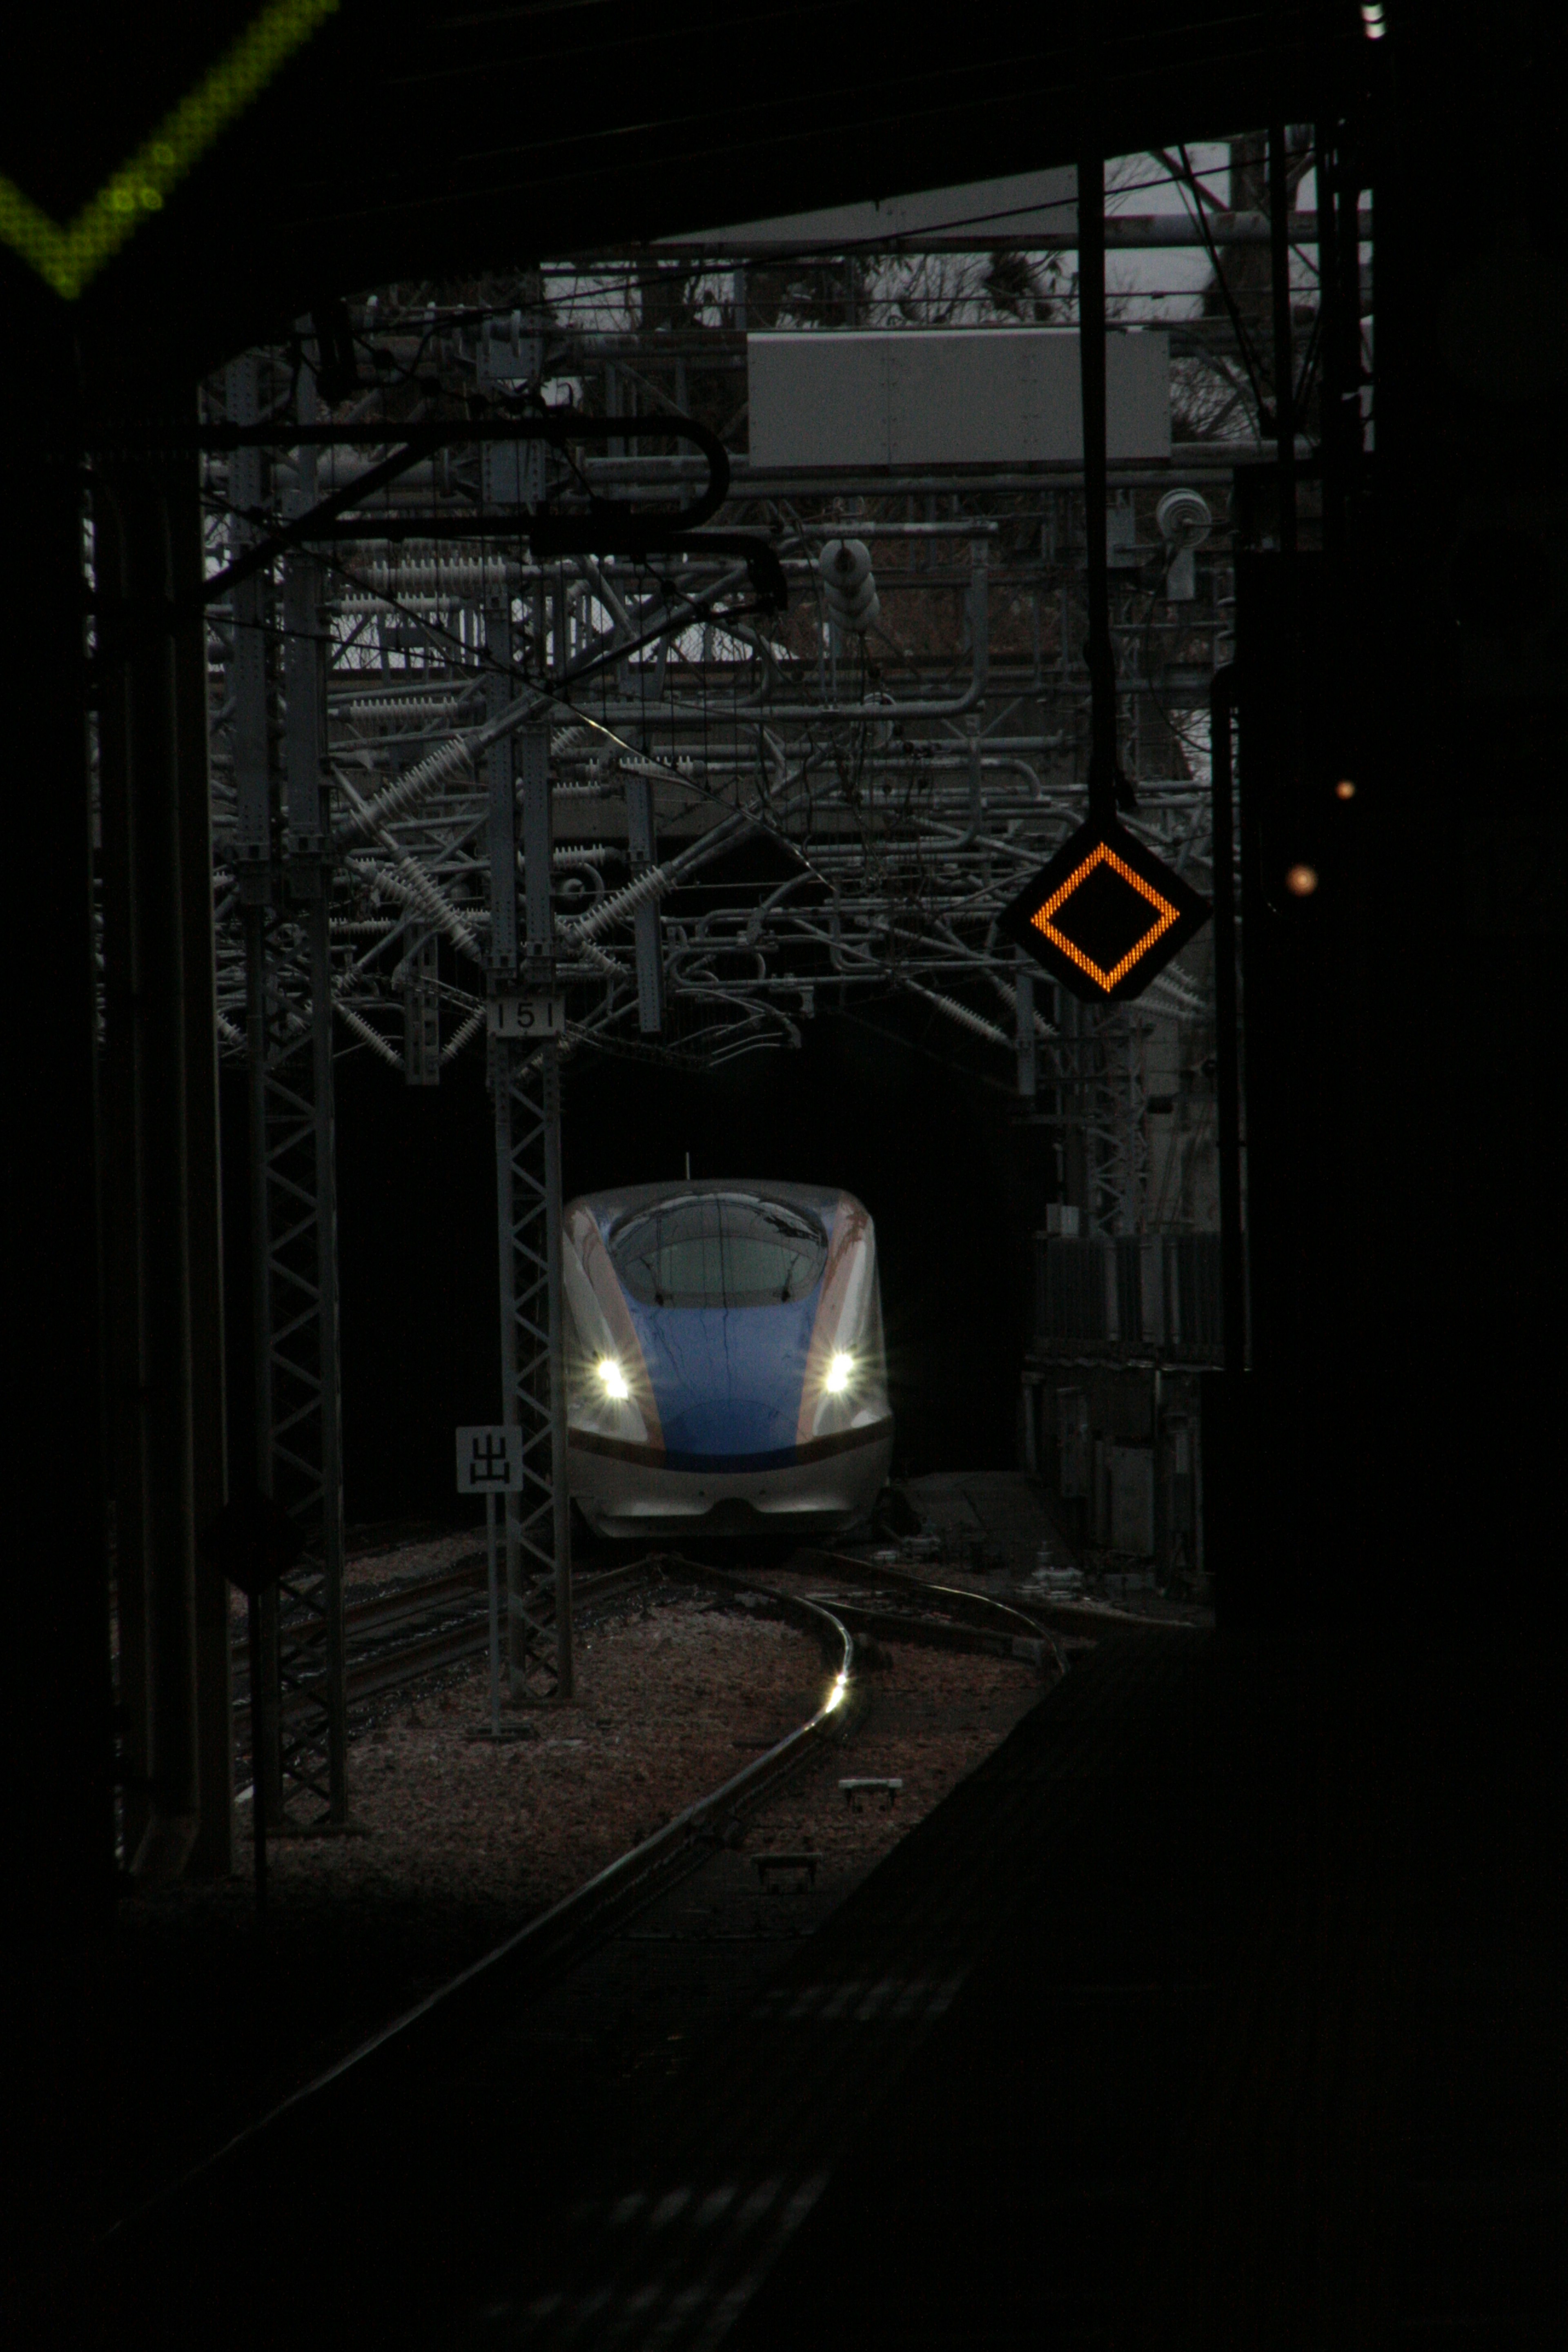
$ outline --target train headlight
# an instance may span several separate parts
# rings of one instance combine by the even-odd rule
[[[629,1396],[629,1388],[621,1367],[613,1358],[600,1360],[596,1367],[597,1377],[607,1396],[614,1401],[626,1401]]]
[[[854,1358],[847,1353],[837,1352],[830,1359],[824,1385],[829,1393],[836,1394],[843,1393],[847,1388],[854,1368]]]

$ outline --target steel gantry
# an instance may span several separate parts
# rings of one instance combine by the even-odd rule
[[[228,755],[231,875],[220,877],[220,913],[243,939],[243,1034],[248,1072],[255,1459],[257,1486],[289,1514],[300,1538],[300,1554],[277,1588],[260,1597],[260,1687],[251,1691],[254,1798],[274,1831],[342,1827],[347,1821],[341,1396],[332,1054],[331,865],[324,814],[325,661],[316,560],[297,549],[284,560],[276,581],[258,568],[231,586],[228,692],[218,705],[218,731]],[[238,564],[257,544],[263,486],[260,449],[233,452],[228,488],[231,561]],[[259,363],[252,354],[232,364],[226,381],[231,423],[257,425]],[[298,514],[314,495],[308,453],[283,508]],[[300,394],[308,422],[314,400],[308,379]]]
[[[569,1699],[574,1688],[569,1499],[566,1478],[561,1275],[562,1186],[560,1042],[555,1035],[523,1036],[521,1017],[542,1014],[548,1027],[557,1003],[551,878],[551,787],[548,730],[537,722],[494,743],[488,756],[490,927],[490,1081],[495,1119],[500,1352],[504,1422],[521,1432],[522,1487],[507,1497],[508,1663],[513,1700],[542,1692]],[[490,609],[486,639],[493,651],[509,649],[510,623],[503,609]],[[519,936],[517,818],[521,800],[525,921]],[[537,1614],[538,1596],[548,1591],[555,1612],[554,1643]]]
[[[1002,908],[1081,819],[1088,691],[1082,659],[1085,509],[1071,467],[775,483],[734,457],[719,530],[680,530],[670,507],[712,469],[648,393],[662,355],[529,317],[422,310],[418,388],[394,383],[411,326],[388,306],[363,318],[360,341],[395,392],[319,406],[310,340],[237,361],[208,397],[210,441],[214,785],[220,1036],[250,1070],[258,1483],[299,1519],[308,1549],[268,1612],[257,1757],[269,1822],[342,1821],[342,1496],[332,1145],[333,1058],[368,1051],[411,1086],[432,1087],[459,1054],[486,1055],[495,1113],[502,1417],[523,1431],[524,1490],[508,1507],[509,1664],[516,1699],[572,1685],[559,1258],[561,1065],[583,1055],[650,1055],[693,1067],[798,1043],[818,1011],[905,1007],[1054,1133],[1060,1185],[1095,1234],[1213,1223],[1209,948],[1202,939],[1130,1009],[1068,1005],[999,938]],[[1205,552],[1172,597],[1152,503],[1194,468],[1218,503],[1229,484],[1201,451],[1115,491],[1112,623],[1135,832],[1203,888],[1209,882],[1205,697],[1229,634],[1228,556]],[[879,617],[858,631],[831,599],[825,551],[851,536],[870,550]],[[616,420],[574,447],[571,417],[532,425],[551,383],[570,374],[575,414]]]

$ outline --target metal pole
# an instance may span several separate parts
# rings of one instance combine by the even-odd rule
[[[509,735],[492,743],[486,759],[490,913],[489,983],[493,991],[517,986],[517,862],[514,741]],[[497,1035],[489,1043],[496,1141],[500,1360],[503,1425],[521,1429],[518,1392],[512,1118],[513,1045]],[[521,1695],[521,1621],[524,1599],[521,1535],[521,1497],[508,1494],[503,1506],[503,1534],[508,1608],[507,1648],[510,1693],[515,1702]],[[499,718],[510,703],[511,629],[509,599],[503,596],[487,603],[484,618],[486,646],[495,664],[487,687],[489,716]]]
[[[488,1581],[490,1692],[490,1718],[492,1737],[499,1739],[500,1731],[500,1622],[495,1504],[494,1491],[486,1491],[487,1569]]]
[[[343,1589],[344,1549],[342,1463],[341,1348],[335,1181],[335,1111],[330,918],[331,883],[322,764],[325,743],[326,646],[320,611],[320,575],[314,558],[295,552],[285,566],[287,748],[286,838],[291,895],[302,907],[309,944],[310,1010],[310,1091],[315,1217],[321,1590],[316,1602],[324,1624],[324,1659],[320,1696],[326,1719],[329,1826],[341,1827],[348,1821]],[[299,484],[288,505],[300,511],[315,498],[316,452],[307,444],[298,451]],[[308,367],[301,372],[298,396],[300,422],[314,424],[317,407],[315,377]]]
[[[342,1497],[340,1330],[335,1192],[335,1140],[329,878],[324,869],[319,873],[320,895],[310,907],[320,1379],[321,1551],[326,1632],[323,1702],[327,1721],[330,1825],[341,1827],[348,1819],[346,1761],[346,1675],[343,1612],[344,1536]]]
[[[110,1035],[130,1077],[129,1131],[114,1139],[131,1194],[131,1252],[115,1272],[130,1291],[139,1538],[145,1631],[145,1678],[131,1702],[144,1704],[149,1807],[128,1865],[135,1875],[179,1876],[200,1832],[187,1066],[188,1040],[179,752],[180,700],[174,623],[175,492],[162,467],[131,459],[108,473],[96,509],[106,646],[121,729],[112,740],[121,756],[104,761],[105,793],[122,796],[125,891],[109,899],[108,924],[122,912],[128,944],[122,1030]]]
[[[267,1823],[262,1799],[260,1728],[264,1646],[263,1607],[266,1596],[252,1593],[247,1600],[247,1623],[251,1695],[251,1720],[253,1847],[256,1898],[258,1915],[266,1909],[268,1864]]]
[[[570,1508],[566,1442],[561,1264],[562,1187],[560,1046],[552,1038],[540,1048],[543,1158],[544,1225],[551,1494],[555,1591],[558,1696],[568,1700],[574,1692]],[[530,727],[520,736],[526,929],[525,975],[536,988],[554,990],[554,933],[551,880],[552,832],[548,728]]]
[[[1269,205],[1276,441],[1278,453],[1280,552],[1293,556],[1297,541],[1295,423],[1289,275],[1289,199],[1286,163],[1286,131],[1277,123],[1268,133]]]
[[[227,1437],[212,837],[206,621],[194,608],[205,565],[199,471],[194,459],[183,460],[170,509],[174,587],[190,616],[176,626],[174,646],[186,1024],[186,1109],[190,1180],[189,1256],[191,1286],[193,1495],[198,1539],[227,1499]],[[234,1868],[234,1721],[230,1590],[224,1573],[204,1558],[199,1544],[195,1566],[200,1829],[187,1868],[192,1876],[224,1877]]]
[[[245,908],[247,964],[253,1402],[256,1486],[264,1496],[272,1493],[271,1332],[267,1160],[267,1068],[268,1037],[266,908],[253,902]],[[253,1605],[257,1633],[252,1662],[251,1725],[254,1790],[259,1836],[281,1822],[281,1765],[277,1731],[277,1594],[271,1587]]]
[[[562,1168],[559,1045],[552,1039],[542,1048],[545,1120],[545,1160],[550,1409],[557,1646],[558,1697],[569,1701],[574,1693],[571,1535],[564,1379],[562,1283]]]
[[[1322,541],[1331,573],[1335,573],[1343,552],[1342,371],[1342,314],[1336,203],[1332,187],[1335,163],[1332,132],[1328,124],[1320,121],[1314,131],[1314,171],[1321,230],[1319,267],[1319,286],[1321,354],[1319,368],[1320,442],[1322,470]]]
[[[1098,132],[1098,59],[1092,33],[1086,31],[1080,68],[1083,130],[1077,169],[1079,242],[1079,369],[1085,504],[1088,629],[1086,654],[1091,688],[1091,736],[1088,782],[1090,816],[1104,824],[1114,823],[1118,794],[1115,662],[1110,630],[1106,454],[1106,389],[1103,157]]]
[[[267,648],[267,586],[255,573],[235,584],[231,688],[235,704],[234,736],[236,815],[234,852],[240,881],[246,951],[254,1448],[254,1476],[258,1493],[270,1497],[273,1490],[272,1331],[267,1116],[270,1014],[267,929],[272,893],[272,776]],[[279,1712],[278,1596],[270,1587],[253,1605],[256,1642],[252,1655],[251,1735],[257,1838],[281,1825],[282,1785]],[[257,357],[251,353],[229,364],[226,397],[231,422],[252,425],[259,414]],[[238,519],[260,506],[264,486],[262,457],[258,448],[235,451],[230,467],[230,496]],[[231,551],[237,557],[247,551],[255,527],[240,518],[232,528]]]
[[[517,1319],[512,1149],[512,1072],[516,1048],[510,1041],[497,1036],[491,1042],[496,1153],[500,1337],[503,1425],[520,1431],[522,1425],[518,1392]],[[510,1696],[515,1704],[523,1696],[522,1671],[527,1654],[523,1630],[526,1593],[523,1579],[521,1521],[521,1497],[508,1494],[504,1507],[504,1544],[508,1612],[507,1650]]]
[[[1016,1000],[1017,1093],[1024,1099],[1034,1100],[1037,1090],[1037,1039],[1036,1023],[1034,970],[1021,950],[1017,951],[1014,979]]]
[[[1234,665],[1216,671],[1211,685],[1212,851],[1216,1079],[1221,1240],[1223,1351],[1226,1374],[1238,1380],[1246,1363],[1246,1282],[1240,1160],[1239,1057],[1237,1024],[1232,732],[1236,677]]]

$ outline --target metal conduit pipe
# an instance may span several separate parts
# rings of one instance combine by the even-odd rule
[[[731,499],[808,497],[842,498],[858,495],[878,498],[1007,492],[1050,492],[1084,488],[1081,461],[1047,459],[984,477],[983,482],[945,464],[893,474],[868,467],[830,472],[807,467],[752,467],[744,457],[731,460]],[[1273,441],[1238,436],[1234,439],[1177,444],[1171,457],[1121,461],[1107,468],[1110,487],[1148,486],[1198,474],[1228,475],[1237,466],[1274,457]],[[643,457],[635,459],[584,458],[584,475],[589,484],[643,480],[662,486],[705,478],[705,458]],[[1297,435],[1298,457],[1306,459],[1314,454],[1307,436]]]
[[[342,461],[335,450],[321,450],[317,476],[316,495],[322,499],[347,488],[381,467],[396,445],[395,426],[382,446],[383,454],[356,460]],[[432,457],[415,462],[399,473],[380,495],[384,500],[388,491],[405,493],[416,487],[428,492],[436,481],[436,467]],[[299,489],[301,473],[297,462],[285,457],[274,461],[273,477],[276,486],[282,490]],[[280,439],[286,435],[287,426],[280,428]]]
[[[994,520],[984,520],[963,517],[915,521],[863,522],[862,530],[868,546],[877,540],[889,539],[981,538],[994,539],[999,535],[1000,524]],[[846,524],[838,523],[806,523],[796,526],[796,537],[826,541],[843,535]]]
[[[928,759],[918,756],[918,746],[869,748],[858,757],[859,768],[933,774],[971,773],[973,756],[966,752]],[[1000,772],[1011,771],[1024,776],[1035,794],[1044,796],[1048,789],[1037,772],[1018,754],[1030,747],[1030,739],[1008,739],[1005,750],[982,751],[982,766]],[[704,773],[710,775],[752,774],[756,768],[755,755],[737,754],[705,755],[700,761]],[[618,762],[620,772],[648,772],[663,782],[684,781],[667,766],[649,761],[644,767],[626,759]],[[1033,749],[1058,749],[1068,740],[1065,737],[1034,739]],[[1081,784],[1065,780],[1058,788],[1063,794],[1081,793]],[[784,745],[770,741],[767,751],[782,763],[785,757]],[[1161,789],[1159,783],[1146,784],[1141,779],[1139,791]],[[1204,789],[1194,785],[1188,787],[1195,796]],[[992,739],[981,737],[982,744],[989,744]]]

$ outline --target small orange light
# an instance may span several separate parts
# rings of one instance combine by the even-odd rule
[[[1357,787],[1353,782],[1348,779],[1342,779],[1334,785],[1335,795],[1342,801],[1352,800],[1356,795]]]
[[[1318,887],[1319,877],[1315,869],[1305,864],[1297,864],[1289,870],[1285,878],[1287,888],[1294,895],[1304,898],[1312,894]]]

